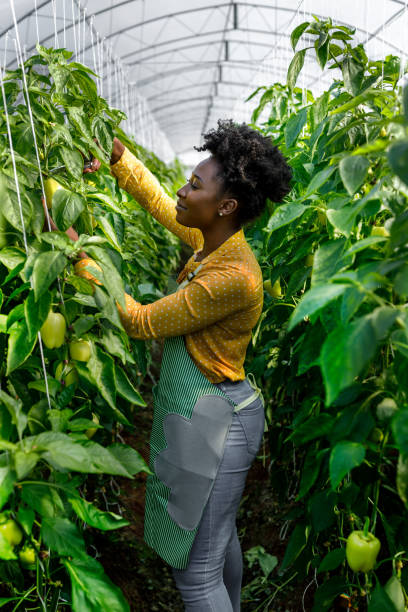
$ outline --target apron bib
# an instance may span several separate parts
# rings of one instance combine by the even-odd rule
[[[153,389],[154,416],[150,444],[150,468],[154,474],[148,477],[146,491],[144,539],[170,566],[185,570],[203,511],[207,502],[223,456],[225,443],[230,429],[234,412],[252,403],[261,393],[253,382],[254,393],[244,401],[237,405],[219,388],[208,380],[197,367],[186,349],[184,335],[165,339],[159,382]],[[201,265],[188,275],[188,279],[179,285],[179,290],[201,269]]]

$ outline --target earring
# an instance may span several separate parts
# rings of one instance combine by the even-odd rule
[[[219,212],[219,216],[222,216],[224,214],[221,212]]]

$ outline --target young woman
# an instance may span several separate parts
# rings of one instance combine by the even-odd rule
[[[165,338],[160,380],[154,389],[154,419],[151,437],[150,467],[154,473],[148,480],[146,496],[145,539],[173,568],[174,577],[188,612],[237,612],[240,608],[242,557],[235,521],[247,473],[260,445],[264,429],[263,398],[255,383],[246,377],[243,366],[247,347],[263,307],[263,286],[261,270],[245,238],[242,226],[262,213],[268,198],[279,203],[288,192],[291,172],[282,155],[269,139],[244,124],[238,126],[231,121],[218,121],[218,128],[204,135],[204,145],[196,150],[211,154],[195,168],[188,183],[177,192],[177,204],[170,198],[143,164],[115,138],[110,167],[122,187],[163,225],[194,249],[194,253],[178,277],[179,288],[176,292],[147,305],[142,305],[126,294],[126,311],[118,307],[125,330],[134,339]],[[77,264],[77,273],[89,278],[86,258]]]

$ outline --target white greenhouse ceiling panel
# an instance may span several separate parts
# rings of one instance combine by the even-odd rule
[[[243,102],[258,85],[269,85],[277,81],[285,83],[288,66],[294,54],[290,45],[290,33],[300,23],[313,19],[313,15],[356,28],[356,39],[364,44],[371,59],[381,59],[390,54],[408,57],[408,2],[404,0],[343,0],[339,3],[320,0],[136,0],[2,0],[0,4],[0,49],[2,61],[15,66],[13,14],[14,7],[20,36],[27,56],[33,53],[37,39],[45,46],[65,46],[74,52],[77,60],[87,64],[101,76],[100,92],[114,105],[123,108],[130,118],[124,128],[134,132],[134,137],[168,160],[174,153],[190,163],[195,154],[192,146],[200,144],[202,133],[215,126],[218,118],[233,118],[239,121],[249,120],[257,101]],[[332,71],[321,72],[313,55],[306,55],[305,65],[299,79],[299,86],[311,89],[317,93],[330,85],[334,75]]]

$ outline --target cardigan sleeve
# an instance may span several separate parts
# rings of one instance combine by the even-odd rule
[[[221,265],[209,271],[198,275],[183,288],[148,305],[143,305],[135,300],[129,295],[125,293],[126,311],[117,302],[117,306],[122,323],[128,335],[138,339],[163,338],[193,333],[209,326],[248,306],[253,298],[256,279],[243,274],[239,274],[233,265]],[[82,266],[77,264],[76,273],[92,281],[92,275]]]
[[[204,242],[202,232],[196,228],[191,228],[181,225],[176,219],[175,201],[167,194],[154,175],[147,169],[145,165],[126,148],[125,149],[119,161],[111,166],[112,173],[118,180],[119,186],[125,190],[146,210],[160,223],[195,250],[201,248]]]

